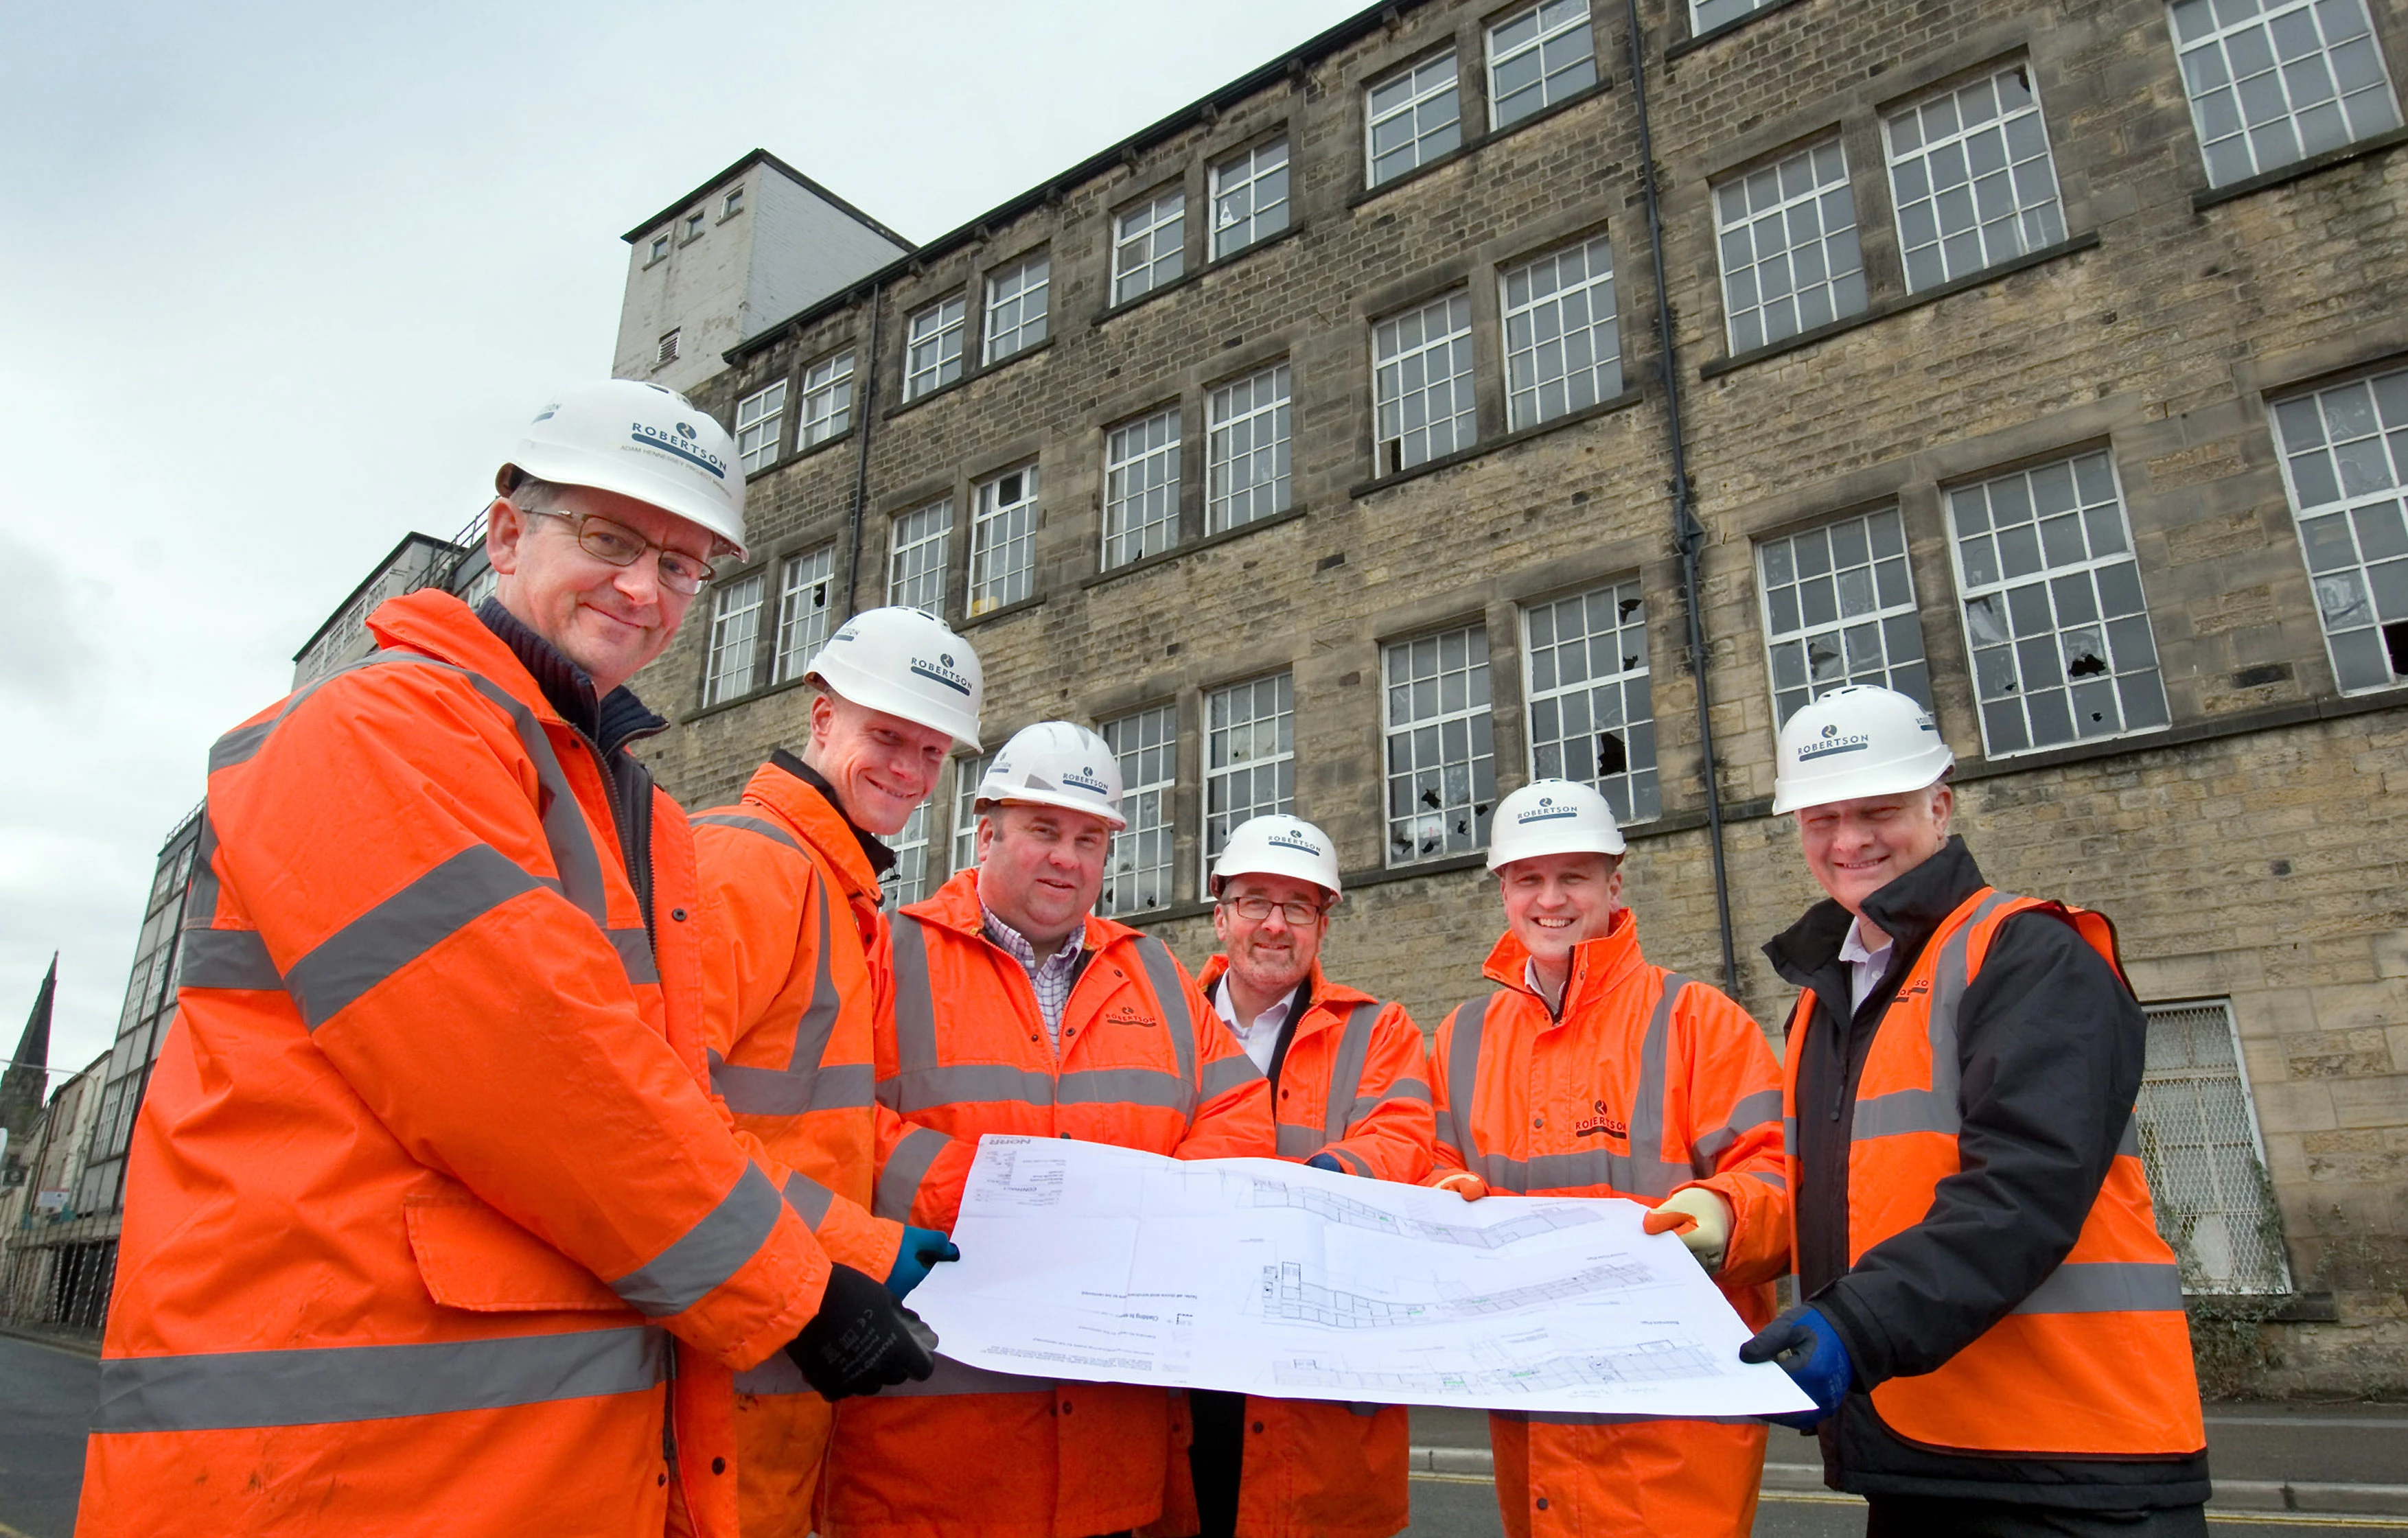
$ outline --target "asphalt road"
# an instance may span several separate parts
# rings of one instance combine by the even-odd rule
[[[71,1538],[81,1474],[84,1435],[95,1396],[97,1365],[90,1357],[36,1343],[0,1336],[0,1538]],[[2408,1464],[2394,1449],[2408,1449],[2408,1417],[2399,1406],[2301,1410],[2265,1406],[2220,1414],[2211,1422],[2211,1446],[2217,1473],[2232,1477],[2397,1481],[2408,1479]],[[1418,1475],[1412,1486],[1412,1538],[1502,1538],[1493,1486],[1485,1478]],[[1862,1506],[1851,1500],[1819,1492],[1770,1492],[1765,1496],[1755,1529],[1757,1538],[1850,1538],[1862,1531]],[[2318,1521],[2290,1516],[2212,1517],[2216,1538],[2304,1538],[2388,1531],[2408,1534],[2408,1518],[2382,1517]],[[1445,1445],[1485,1445],[1484,1422],[1475,1412],[1415,1412],[1414,1442]],[[1793,1450],[1775,1450],[1776,1460],[1803,1462],[1810,1446],[1801,1440]]]

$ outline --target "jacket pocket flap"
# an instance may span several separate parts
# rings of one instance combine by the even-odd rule
[[[405,1198],[406,1231],[423,1279],[434,1301],[447,1306],[476,1311],[624,1310],[628,1306],[595,1275],[496,1210],[470,1197],[420,1196]]]

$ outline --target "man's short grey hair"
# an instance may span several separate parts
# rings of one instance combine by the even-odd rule
[[[504,499],[523,513],[550,513],[559,511],[566,489],[555,483],[547,482],[520,471]]]

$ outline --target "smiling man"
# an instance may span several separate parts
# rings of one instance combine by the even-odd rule
[[[759,1138],[769,1175],[835,1260],[882,1278],[898,1300],[953,1249],[942,1234],[870,1215],[882,1124],[896,1119],[873,1096],[874,1030],[892,1016],[881,883],[896,862],[886,844],[932,791],[954,745],[976,752],[984,679],[975,650],[939,620],[915,608],[870,609],[843,623],[807,667],[809,735],[799,758],[781,748],[753,774],[738,804],[695,815],[695,837],[703,887],[724,942],[707,974],[712,1083],[744,1131]],[[736,1380],[739,1487],[746,1538],[808,1533],[834,1413],[789,1360],[775,1359]]]
[[[486,540],[498,586],[478,611],[437,590],[387,601],[367,620],[380,649],[255,717],[215,745],[176,1014],[140,1112],[78,1531],[101,1535],[399,1532],[735,1535],[730,1376],[782,1352],[828,1394],[870,1391],[932,1366],[910,1319],[875,1278],[830,1260],[758,1167],[703,1083],[702,925],[686,819],[627,748],[664,725],[624,685],[667,645],[718,556],[741,549],[742,489],[728,434],[680,395],[618,380],[566,391],[537,416],[498,474]]]
[[[1747,1345],[1747,1360],[1778,1360],[1813,1398],[1828,1484],[1869,1497],[1869,1533],[2204,1535],[2209,1477],[2177,1260],[2157,1232],[2131,1117],[2143,1066],[2145,1019],[2121,971],[2112,928],[2101,915],[1992,889],[1951,828],[1953,757],[1929,712],[1902,693],[1861,685],[1835,690],[1799,710],[1781,732],[1773,812],[1796,814],[1804,861],[1828,896],[1764,949],[1781,975],[1803,990],[1789,1023],[1785,1075],[1799,1303]]]
[[[1488,865],[1500,880],[1507,929],[1484,968],[1495,990],[1455,1009],[1441,1026],[1431,1062],[1437,1120],[1435,1184],[1474,1200],[1492,1189],[1527,1195],[1629,1198],[1651,1206],[1649,1232],[1675,1232],[1742,1317],[1759,1327],[1773,1316],[1773,1281],[1788,1265],[1789,1224],[1781,1147],[1779,1073],[1758,1025],[1718,990],[1646,963],[1622,890],[1626,843],[1603,797],[1584,783],[1540,779],[1506,796],[1494,813]],[[1767,1439],[1764,1427],[1671,1419],[1602,1424],[1598,1417],[1494,1412],[1490,1420],[1499,1508],[1511,1538],[1578,1538],[1579,1534],[1644,1532],[1688,1538],[1743,1538],[1751,1530]]]
[[[1121,772],[1111,748],[1089,730],[1051,720],[1024,729],[1004,745],[976,790],[978,861],[927,901],[903,908],[891,926],[895,1010],[878,1030],[878,1098],[903,1118],[902,1136],[884,1147],[874,1208],[879,1216],[936,1230],[953,1227],[979,1137],[989,1132],[1075,1138],[1185,1158],[1269,1156],[1275,1144],[1267,1085],[1162,941],[1093,915],[1120,815]],[[924,1538],[933,1533],[1000,1538],[1087,1538],[1153,1523],[1163,1509],[1171,1444],[1171,1398],[1165,1389],[1007,1376],[941,1360],[936,1375],[909,1394],[840,1406],[819,1530],[832,1538]]]
[[[1214,931],[1223,949],[1205,965],[1198,983],[1270,1086],[1280,1157],[1353,1175],[1415,1184],[1426,1177],[1431,1161],[1432,1124],[1423,1037],[1403,1006],[1329,980],[1320,966],[1321,947],[1341,890],[1334,844],[1320,828],[1293,816],[1254,817],[1232,830],[1211,876]],[[1281,1538],[1298,1533],[1331,1538],[1386,1538],[1408,1524],[1409,1424],[1405,1409],[1190,1391],[1193,1440],[1189,1460],[1203,1538]]]

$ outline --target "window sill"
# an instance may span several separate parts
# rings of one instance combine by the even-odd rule
[[[682,725],[759,703],[771,697],[803,687],[806,678],[799,676],[768,685],[731,698],[695,708],[680,719],[679,724]]]
[[[1307,224],[1299,221],[1273,233],[1125,300],[1106,306],[1090,317],[1090,326],[1098,327],[1156,299],[1193,286],[1210,275],[1223,270],[1301,233]]]
[[[1664,55],[1667,65],[1688,53],[1716,42],[1775,12],[1798,4],[1800,0],[1771,0],[1771,3],[1735,18],[1707,31],[1669,46]]]
[[[1485,874],[1486,854],[1484,850],[1468,854],[1432,859],[1400,865],[1374,867],[1341,874],[1341,890],[1350,892],[1365,888],[1422,877],[1474,871]]]
[[[1046,594],[1039,592],[973,616],[968,616],[952,628],[958,632],[966,631],[1041,607],[1046,600]]]
[[[1698,367],[1698,378],[1707,381],[1783,354],[1812,347],[1827,339],[2100,246],[2099,234],[2088,232],[1928,289],[1871,304],[1863,311],[1745,351],[1709,361]]]
[[[1349,497],[1358,498],[1503,450],[1528,440],[1626,409],[1644,399],[1643,387],[1632,385],[1618,395],[1530,427],[1520,429],[1463,449],[1422,463],[1393,474],[1360,482],[1350,488]]]
[[[1178,545],[1167,550],[1119,565],[1081,580],[1082,590],[1093,589],[1129,576],[1167,565],[1187,556],[1303,518],[1310,509],[1298,503],[1281,511]]]
[[[1510,122],[1467,140],[1454,150],[1379,183],[1362,189],[1348,199],[1344,206],[1351,211],[1390,192],[1473,156],[1491,144],[1610,93],[1614,83],[1611,74],[1601,74],[1597,82]]]
[[[2346,696],[2329,696],[2183,722],[2143,733],[1989,759],[1962,762],[1953,779],[1966,782],[2055,768],[2138,752],[2160,750],[2323,720],[2330,720],[2408,707],[2408,686],[2400,686]]]
[[[2193,194],[2191,206],[2198,212],[2344,164],[2381,154],[2408,142],[2408,126],[2382,134],[2218,188],[2206,189]]]
[[[846,431],[796,449],[746,475],[748,484],[754,479],[784,469],[799,462],[821,454],[853,440],[854,434],[850,424]]]
[[[1056,338],[1050,333],[1046,337],[1026,346],[1000,360],[968,370],[954,379],[934,389],[887,408],[882,415],[882,420],[889,421],[929,402],[960,391],[979,380],[988,377],[1026,359],[1043,353],[1054,346]]]

